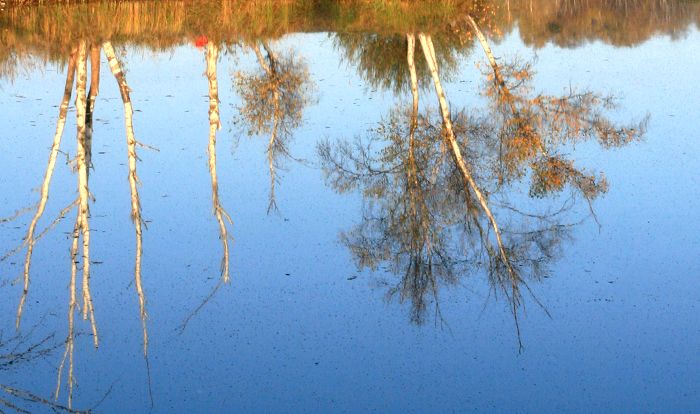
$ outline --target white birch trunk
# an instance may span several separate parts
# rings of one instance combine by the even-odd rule
[[[40,193],[40,200],[37,206],[36,211],[30,223],[24,242],[27,246],[23,275],[23,289],[17,311],[16,320],[16,329],[19,330],[24,307],[29,290],[31,261],[35,244],[38,238],[34,236],[38,222],[43,215],[49,196],[50,185],[52,178],[59,149],[62,138],[74,80],[76,61],[76,49],[71,54],[68,65],[63,97],[60,105],[56,128]]]
[[[496,82],[499,87],[503,87],[505,85],[495,58],[485,36],[482,32],[474,19],[468,14],[466,18],[472,28],[485,54],[494,73],[494,78]]]
[[[137,142],[135,138],[133,123],[133,109],[130,97],[130,89],[113,48],[110,42],[104,42],[103,48],[111,71],[117,82],[123,102],[128,162],[128,178],[130,190],[131,208],[131,216],[134,226],[136,243],[135,250],[134,278],[139,304],[139,312],[142,325],[143,343],[143,354],[147,358],[149,341],[148,337],[146,303],[146,297],[143,287],[141,271],[142,247],[142,223],[140,197],[138,191],[139,180],[137,174],[137,162],[138,158],[136,150]]]
[[[82,237],[82,259],[83,263],[82,272],[82,279],[83,319],[90,319],[94,345],[98,348],[99,340],[95,320],[90,288],[90,236],[89,213],[89,203],[90,197],[88,177],[88,154],[90,150],[86,143],[86,123],[87,101],[86,89],[87,83],[87,45],[85,41],[81,41],[79,47],[77,66],[76,95],[77,139],[77,155],[76,159],[78,180],[78,216],[76,221]]]
[[[209,128],[208,161],[211,179],[212,195],[212,202],[214,214],[219,225],[220,237],[222,243],[223,255],[221,269],[222,279],[224,283],[228,283],[230,279],[229,272],[229,235],[224,219],[231,223],[231,219],[222,206],[219,198],[218,187],[218,180],[216,162],[216,138],[217,130],[221,128],[219,113],[218,83],[217,74],[218,46],[211,41],[207,43],[206,56],[206,74],[209,85]]]
[[[477,198],[494,231],[497,241],[499,252],[503,263],[507,268],[512,280],[512,286],[514,298],[518,291],[517,282],[521,281],[512,266],[505,249],[497,222],[490,209],[486,198],[476,183],[461,153],[458,143],[454,134],[449,107],[439,76],[436,57],[432,41],[429,35],[419,34],[419,38],[429,67],[439,102],[445,130],[445,136],[447,140],[454,159],[462,176]]]

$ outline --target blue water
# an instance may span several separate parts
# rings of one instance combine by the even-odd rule
[[[204,52],[189,45],[158,53],[126,46],[137,139],[160,150],[139,149],[142,207],[149,228],[144,234],[143,277],[147,297],[150,371],[154,405],[150,405],[136,294],[132,285],[134,245],[130,211],[122,108],[118,90],[105,62],[97,105],[90,186],[96,200],[91,206],[92,246],[92,289],[101,341],[99,350],[92,349],[88,325],[80,321],[76,349],[75,408],[95,407],[98,412],[426,412],[694,412],[700,407],[700,238],[700,137],[697,110],[700,106],[700,32],[692,30],[678,40],[660,36],[633,47],[616,47],[597,42],[566,50],[550,45],[534,51],[523,44],[516,31],[492,46],[496,55],[536,58],[534,88],[558,94],[571,86],[615,94],[621,107],[610,116],[623,122],[651,115],[646,139],[614,151],[583,143],[566,151],[577,164],[606,174],[611,190],[594,204],[598,225],[579,204],[577,214],[585,219],[561,246],[561,258],[552,264],[549,278],[529,284],[552,318],[527,297],[519,318],[524,348],[521,352],[508,302],[490,290],[484,273],[464,274],[457,285],[440,288],[439,300],[444,323],[436,322],[430,306],[424,326],[409,323],[409,304],[385,300],[386,287],[399,279],[385,269],[358,269],[338,235],[362,221],[363,197],[357,192],[338,194],[325,183],[315,143],[363,137],[399,102],[409,102],[410,96],[369,88],[350,63],[342,62],[329,34],[288,35],[272,45],[280,50],[294,49],[307,62],[315,94],[288,149],[296,159],[285,160],[276,189],[279,212],[267,214],[269,183],[265,137],[247,137],[233,120],[240,102],[230,79],[237,70],[255,70],[257,62],[250,51],[222,56],[218,66],[223,127],[218,136],[218,167],[220,200],[232,217],[231,284],[223,286],[180,334],[177,328],[218,283],[221,246],[212,210],[207,156],[208,104]],[[0,80],[0,143],[3,172],[0,182],[0,217],[34,203],[43,174],[66,70],[49,63],[11,80]],[[32,285],[23,323],[25,333],[36,324],[35,339],[54,331],[59,344],[65,335],[70,267],[69,247],[74,212],[36,245],[32,267]],[[46,397],[53,393],[62,347],[51,355],[1,374],[1,381]],[[444,85],[453,108],[484,106],[478,91],[482,78],[474,62],[486,62],[476,50],[462,61],[460,74]],[[21,285],[8,283],[22,273],[22,253],[0,264],[2,332],[11,336]],[[44,225],[76,197],[75,177],[60,154]],[[0,225],[0,246],[7,250],[21,243],[30,214]],[[74,155],[75,120],[70,110],[62,150]],[[423,105],[437,106],[432,94],[425,92]]]

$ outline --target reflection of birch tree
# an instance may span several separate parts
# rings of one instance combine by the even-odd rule
[[[367,142],[322,144],[319,150],[328,181],[340,192],[360,187],[366,199],[363,223],[341,236],[361,266],[376,267],[383,262],[392,262],[394,271],[402,275],[399,283],[389,294],[399,293],[401,301],[410,298],[412,306],[411,319],[420,323],[427,306],[427,297],[432,297],[436,306],[436,316],[440,316],[437,298],[439,284],[454,284],[460,277],[484,266],[492,286],[508,298],[520,341],[518,311],[522,303],[521,287],[529,289],[524,277],[539,278],[554,258],[571,225],[562,223],[563,212],[572,206],[567,200],[557,209],[541,214],[523,212],[507,201],[508,184],[514,184],[528,172],[553,194],[560,192],[566,183],[590,202],[599,194],[575,184],[582,173],[573,167],[555,174],[538,175],[537,165],[522,158],[517,166],[523,173],[504,181],[496,168],[507,154],[502,151],[503,141],[518,139],[517,130],[503,127],[508,123],[502,118],[451,112],[438,67],[431,36],[424,34],[409,34],[406,38],[406,59],[411,88],[412,104],[410,108],[399,108],[371,132]],[[439,120],[434,120],[429,110],[420,115],[415,59],[416,36],[419,41],[432,79],[439,109]],[[541,135],[550,135],[561,130],[566,119],[597,113],[596,123],[611,125],[598,106],[600,102],[592,100],[576,109],[572,106],[566,118],[555,112],[540,111],[532,122],[542,128]],[[577,139],[599,138],[600,129],[577,131]],[[565,141],[549,142],[549,153],[553,154]],[[501,78],[507,84],[516,74],[508,70]],[[622,140],[620,144],[639,138],[641,130],[628,140]],[[626,131],[616,127],[605,131]],[[488,257],[483,266],[482,254]],[[531,193],[534,198],[544,196]]]
[[[72,406],[74,383],[74,356],[76,332],[75,315],[79,308],[84,320],[89,320],[94,346],[98,348],[99,340],[90,283],[91,276],[90,245],[90,200],[94,198],[89,187],[89,171],[91,167],[93,120],[95,105],[99,90],[101,50],[95,43],[89,47],[87,41],[82,40],[71,54],[68,64],[64,94],[59,110],[57,125],[41,190],[40,199],[28,228],[24,243],[1,258],[3,260],[27,245],[23,277],[24,286],[18,307],[16,323],[18,330],[29,290],[31,259],[36,242],[58,224],[72,208],[77,206],[77,213],[73,228],[70,247],[71,267],[69,283],[68,329],[63,356],[58,368],[55,398],[59,398],[65,369],[67,370],[68,408]],[[149,392],[150,388],[150,371],[147,354],[148,340],[146,321],[145,295],[141,277],[142,231],[141,205],[137,187],[139,183],[136,171],[137,154],[136,147],[139,143],[135,139],[133,125],[133,110],[130,97],[130,90],[111,44],[106,41],[102,46],[113,74],[117,81],[124,106],[124,111],[129,172],[128,176],[131,193],[131,210],[136,236],[136,251],[134,277],[139,303],[143,334],[143,351],[149,373]],[[76,146],[76,155],[73,161],[77,178],[78,198],[58,213],[58,217],[37,235],[37,225],[43,214],[48,200],[50,185],[65,124],[74,78],[76,94],[75,104],[77,133]],[[79,269],[82,276],[80,284],[78,280]],[[90,81],[88,91],[88,77]]]
[[[577,92],[571,89],[567,95],[553,96],[542,94],[533,94],[530,85],[533,73],[529,65],[516,62],[499,64],[486,38],[473,18],[467,14],[466,23],[475,34],[489,63],[485,93],[491,100],[494,112],[501,117],[499,139],[502,154],[499,172],[501,181],[520,178],[525,174],[524,166],[532,170],[531,194],[540,198],[559,190],[567,184],[576,187],[589,202],[607,189],[607,184],[603,176],[598,176],[576,168],[572,162],[557,153],[557,146],[594,138],[603,148],[620,147],[638,140],[645,133],[648,117],[633,125],[620,126],[613,124],[602,112],[616,108],[614,98],[589,91]]]
[[[222,242],[223,255],[221,265],[221,279],[193,311],[189,313],[177,329],[181,334],[190,322],[216,294],[222,285],[230,282],[229,257],[229,239],[233,239],[228,233],[227,223],[233,225],[232,219],[222,206],[219,196],[217,167],[216,146],[217,131],[221,128],[219,109],[217,66],[219,53],[219,46],[210,40],[206,46],[205,60],[207,65],[205,74],[208,80],[209,90],[209,130],[208,153],[208,164],[211,181],[213,213],[219,226],[219,235]]]
[[[17,329],[19,329],[26,299],[29,292],[31,261],[35,244],[38,240],[45,232],[42,232],[35,236],[35,232],[39,221],[43,215],[49,198],[50,186],[64,130],[69,103],[73,87],[77,54],[77,50],[73,50],[70,56],[68,64],[64,92],[59,109],[59,113],[54,137],[50,152],[46,170],[40,191],[40,200],[36,207],[35,213],[30,223],[23,243],[20,247],[27,246],[24,265],[23,278],[23,289],[17,311],[16,324]],[[66,215],[68,210],[77,204],[77,200],[70,205],[59,214],[59,219]],[[3,261],[10,255],[3,256]]]
[[[89,203],[91,195],[89,190],[88,175],[88,153],[91,149],[86,140],[86,115],[88,107],[86,87],[87,83],[87,41],[79,41],[76,70],[76,98],[77,152],[75,161],[76,165],[78,186],[78,209],[74,226],[70,252],[71,260],[71,273],[69,287],[70,294],[68,314],[68,333],[64,355],[58,370],[58,379],[55,394],[56,399],[60,393],[62,374],[66,360],[68,360],[68,407],[72,406],[74,378],[74,356],[75,326],[74,315],[76,311],[77,303],[76,291],[77,287],[78,254],[82,237],[82,312],[84,320],[89,318],[92,331],[95,348],[99,343],[90,288],[90,244]]]
[[[475,180],[470,168],[464,158],[453,129],[451,116],[446,96],[442,87],[437,66],[437,62],[431,37],[421,33],[419,37],[426,61],[428,63],[438,99],[443,122],[443,134],[454,161],[465,182],[465,197],[470,198],[470,190],[476,198],[494,233],[498,253],[496,267],[505,269],[508,276],[507,278],[499,277],[498,280],[512,304],[512,312],[516,322],[516,327],[519,331],[517,320],[517,309],[520,304],[520,285],[524,283],[518,271],[514,268],[504,244],[498,223],[492,212],[486,196]],[[492,247],[488,244],[484,244],[489,252],[489,256],[492,260],[497,256],[491,253]],[[508,284],[510,289],[505,289]],[[496,275],[501,276],[500,271]]]
[[[414,123],[411,108],[398,107],[377,127],[371,130],[368,137],[354,143],[321,144],[320,153],[327,179],[339,192],[359,188],[365,197],[362,222],[341,235],[341,240],[350,250],[358,265],[374,269],[385,263],[400,277],[399,282],[388,290],[388,297],[398,296],[400,302],[407,301],[411,305],[410,320],[418,324],[424,322],[430,303],[434,305],[436,318],[442,320],[439,303],[440,286],[453,286],[463,277],[485,270],[493,287],[501,289],[500,281],[505,269],[490,264],[500,256],[488,234],[488,222],[478,203],[466,201],[464,180],[449,156],[443,143],[441,117],[429,111],[418,115]],[[513,267],[535,279],[546,273],[548,263],[556,257],[559,245],[566,237],[570,227],[556,211],[540,217],[503,210],[502,217],[507,219],[505,227],[500,227],[504,248]],[[458,134],[479,127],[469,125],[466,117],[454,118],[453,127]],[[507,195],[503,187],[498,195],[499,205],[506,205]],[[487,166],[473,165],[480,170]]]
[[[249,135],[269,134],[267,150],[270,179],[270,191],[268,211],[276,209],[275,187],[277,180],[276,170],[280,168],[280,158],[291,158],[288,147],[294,129],[298,128],[302,121],[304,108],[310,103],[313,86],[309,77],[307,66],[303,60],[291,53],[281,55],[272,50],[268,43],[263,41],[259,45],[255,42],[251,47],[263,72],[250,74],[238,71],[234,76],[234,84],[243,101],[240,111],[240,118],[247,127]],[[263,56],[261,45],[265,52]]]
[[[90,285],[90,201],[93,197],[89,185],[89,171],[91,166],[93,124],[95,105],[99,90],[101,49],[105,54],[111,71],[117,82],[124,107],[124,118],[128,164],[128,178],[131,197],[131,217],[134,223],[135,243],[134,281],[138,298],[143,337],[143,350],[148,376],[149,395],[152,399],[148,349],[149,339],[147,325],[146,298],[143,285],[141,269],[144,222],[141,215],[141,204],[138,190],[139,182],[137,171],[137,146],[144,145],[136,140],[133,123],[134,112],[130,95],[130,89],[120,63],[110,42],[89,46],[83,39],[71,54],[68,64],[64,94],[60,107],[54,138],[41,190],[40,199],[36,206],[22,211],[3,221],[13,220],[25,211],[35,210],[22,245],[4,255],[0,260],[4,260],[27,246],[23,276],[23,289],[18,307],[16,323],[19,328],[29,291],[31,260],[36,242],[58,224],[72,208],[78,206],[70,244],[71,269],[69,282],[68,329],[64,353],[58,368],[55,398],[59,398],[64,377],[68,394],[68,408],[72,407],[75,380],[74,357],[76,334],[75,315],[79,308],[84,319],[89,320],[95,347],[100,345]],[[51,180],[60,146],[75,78],[77,131],[76,156],[73,161],[77,178],[78,198],[58,214],[57,218],[41,231],[37,231],[38,223],[44,213],[48,199]],[[210,129],[208,146],[214,213],[220,225],[220,234],[224,249],[222,264],[222,282],[229,282],[229,263],[228,232],[225,221],[232,222],[219,201],[216,162],[216,131],[220,128],[218,90],[216,71],[218,49],[211,41],[207,47],[207,74],[210,100],[209,113]],[[77,280],[79,271],[82,275],[81,281]]]
[[[40,199],[33,217],[29,225],[23,246],[27,246],[23,276],[23,289],[18,308],[16,324],[19,330],[21,320],[29,289],[32,253],[36,242],[66,216],[73,207],[77,206],[77,214],[73,229],[70,252],[71,262],[70,291],[68,317],[68,332],[65,344],[65,351],[58,372],[58,380],[55,394],[57,399],[60,389],[63,369],[67,360],[68,364],[68,405],[72,405],[72,393],[74,381],[74,359],[75,321],[74,317],[78,303],[76,292],[77,286],[78,256],[80,251],[82,262],[82,313],[83,319],[89,320],[95,347],[99,345],[99,340],[90,287],[90,246],[89,201],[92,196],[89,190],[89,172],[91,153],[92,113],[99,86],[99,49],[91,54],[92,71],[89,95],[86,91],[87,85],[87,73],[88,49],[86,41],[81,41],[71,54],[68,65],[63,98],[60,106],[56,129],[43,182],[41,188]],[[78,198],[61,211],[56,219],[36,236],[36,228],[44,212],[49,196],[50,185],[63,133],[74,80],[77,73],[77,79],[75,83],[76,95],[77,154],[75,160],[75,165],[77,176]]]
[[[501,71],[485,38],[472,17],[467,14],[467,19],[477,36],[493,69],[493,83],[497,89],[497,103],[508,110],[508,114],[502,122],[500,137],[501,143],[525,141],[524,149],[535,155],[523,159],[517,164],[522,172],[525,165],[532,170],[534,188],[544,192],[531,191],[531,195],[541,196],[550,191],[560,191],[566,183],[574,187],[590,202],[607,188],[600,181],[573,167],[573,162],[554,155],[558,146],[573,141],[594,138],[605,147],[620,146],[639,139],[644,130],[644,121],[636,127],[617,127],[602,115],[601,109],[609,109],[607,102],[591,92],[560,97],[541,95],[529,99],[525,96],[512,94],[507,82],[514,80],[520,83],[531,77],[529,69]],[[482,191],[460,153],[460,146],[453,132],[447,100],[441,86],[430,35],[420,34],[421,44],[430,67],[443,119],[444,135],[449,142],[453,157],[462,175],[477,199],[492,228],[498,249],[500,262],[496,262],[496,266],[505,268],[508,278],[498,278],[502,287],[507,286],[513,305],[512,311],[517,323],[517,308],[520,303],[519,285],[524,284],[517,268],[513,266],[502,239],[498,223],[489,205],[488,195]]]
[[[223,255],[221,266],[221,273],[223,282],[228,283],[230,278],[229,273],[229,235],[226,223],[232,224],[232,220],[221,204],[219,197],[218,186],[218,181],[216,161],[216,138],[217,130],[221,128],[219,113],[218,80],[217,76],[218,46],[209,40],[206,47],[206,74],[209,85],[209,124],[208,163],[211,180],[213,212],[219,225],[220,237],[222,243]]]
[[[91,156],[92,152],[93,121],[93,117],[96,99],[99,93],[100,71],[101,52],[99,44],[92,44],[90,48],[90,53],[89,57],[90,65],[90,87],[87,94],[86,111],[86,124],[85,145],[88,150],[87,153],[86,163],[88,167],[88,176],[89,174],[89,169],[93,167]]]
[[[148,342],[146,299],[143,287],[141,271],[142,247],[142,228],[144,224],[141,214],[141,207],[138,189],[139,180],[137,173],[137,157],[136,147],[138,143],[135,137],[133,123],[133,109],[130,96],[130,90],[123,71],[110,42],[104,42],[103,49],[111,71],[117,82],[124,107],[124,113],[128,166],[128,177],[130,190],[131,210],[131,218],[134,224],[135,238],[136,244],[135,249],[134,280],[139,303],[140,319],[142,324],[143,352],[147,370],[149,391],[149,396],[153,404],[150,377],[150,366],[148,356]]]

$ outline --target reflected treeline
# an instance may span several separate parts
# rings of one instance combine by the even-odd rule
[[[331,35],[335,48],[347,64],[356,68],[359,74],[372,88],[390,90],[397,93],[409,87],[411,81],[405,56],[406,41],[405,32],[417,30],[415,26],[408,26],[407,30],[387,34],[380,31],[348,32],[338,32]],[[469,32],[462,31],[459,22],[460,16],[467,14],[474,17],[482,27],[488,27],[493,32],[500,33],[495,25],[497,8],[489,2],[474,1],[466,2],[453,13],[443,17],[443,23],[439,25],[440,30],[424,30],[440,34],[433,42],[436,57],[441,66],[443,80],[450,80],[454,74],[458,72],[461,58],[470,53],[472,46],[472,37]],[[420,59],[415,61],[415,71],[419,88],[424,88],[430,85],[431,79],[429,68],[425,60]]]
[[[599,41],[619,46],[628,46],[641,43],[658,34],[667,34],[674,38],[683,34],[692,25],[697,26],[700,22],[700,5],[697,1],[641,0],[524,0],[511,2],[510,19],[516,22],[520,35],[526,44],[540,47],[549,42],[565,47],[573,47],[589,41]]]
[[[363,222],[341,236],[360,267],[376,268],[387,263],[401,279],[387,294],[411,303],[411,321],[422,323],[431,302],[435,305],[436,317],[440,317],[438,295],[441,285],[450,285],[480,270],[485,270],[496,293],[500,292],[509,300],[520,340],[518,318],[523,292],[529,290],[527,281],[542,278],[574,222],[566,213],[578,198],[590,203],[607,190],[607,184],[601,176],[586,172],[562,154],[566,145],[588,140],[597,140],[603,148],[618,147],[637,140],[645,133],[646,119],[629,126],[614,125],[604,114],[613,107],[613,99],[588,91],[571,91],[563,96],[552,96],[535,92],[529,85],[533,75],[531,68],[516,62],[499,64],[476,20],[468,14],[462,23],[478,40],[489,69],[484,75],[483,92],[491,104],[483,110],[450,109],[432,36],[421,33],[408,33],[403,44],[405,65],[413,102],[409,107],[399,106],[365,137],[352,142],[321,143],[319,152],[329,184],[342,193],[359,188],[364,196]],[[417,59],[423,59],[430,73],[437,112],[428,104],[420,111]],[[527,179],[530,183],[530,197],[547,199],[541,211],[525,212],[508,198]],[[551,204],[557,200],[565,200],[555,209]],[[561,196],[567,188],[570,197]]]
[[[453,54],[443,49],[443,45],[461,50],[463,44],[455,34],[454,20],[467,13],[473,16],[485,31],[496,36],[517,29],[527,44],[541,46],[550,41],[563,46],[575,46],[585,41],[598,40],[617,45],[630,45],[642,42],[659,33],[677,36],[693,24],[698,25],[700,4],[681,0],[471,0],[445,1],[423,0],[418,2],[346,0],[340,1],[312,0],[262,1],[251,2],[240,0],[206,0],[153,2],[147,1],[105,2],[9,7],[0,16],[0,72],[1,76],[12,76],[37,59],[65,61],[75,39],[86,37],[118,40],[127,39],[132,44],[158,49],[173,47],[204,33],[217,42],[234,43],[276,37],[295,32],[335,32],[344,33],[339,42],[349,47],[348,56],[360,56],[363,42],[377,43],[376,39],[357,40],[351,33],[369,32],[387,35],[396,35],[419,30],[436,34],[436,54]],[[419,73],[423,64],[417,62]]]
[[[404,34],[388,35],[381,35],[374,33],[337,33],[332,35],[334,47],[341,53],[345,62],[350,66],[356,68],[359,74],[372,88],[390,90],[394,92],[399,92],[409,87],[410,81],[408,68],[405,58],[406,39]],[[439,39],[435,44],[436,54],[441,65],[446,79],[450,79],[459,69],[460,58],[470,51],[466,48],[455,48],[456,37],[452,37],[448,40]],[[418,60],[416,66],[419,86],[423,88],[429,85],[430,75],[427,65],[424,60]]]
[[[12,3],[38,3],[21,1],[9,2],[9,7],[0,14],[0,27],[8,30],[0,30],[0,76],[14,75],[34,58],[64,62],[74,40],[86,37],[119,41],[126,39],[132,44],[159,50],[181,45],[203,33],[218,43],[238,44],[242,41],[254,41],[262,38],[273,39],[288,33],[303,32],[379,30],[386,33],[405,31],[406,24],[430,23],[438,10],[440,19],[434,22],[443,26],[444,19],[460,10],[459,5],[436,0],[423,1],[429,8],[417,10],[404,2],[392,2],[379,9],[365,0],[328,1],[324,0],[268,0],[251,2],[246,0],[191,0],[187,1],[170,1],[82,2],[70,4],[59,3],[12,7]]]

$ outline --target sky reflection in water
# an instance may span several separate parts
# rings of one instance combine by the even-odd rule
[[[74,89],[46,209],[37,234],[76,199],[89,203],[91,292],[101,346],[94,350],[90,325],[82,320],[82,242],[77,268],[74,409],[90,408],[106,395],[96,412],[142,411],[150,405],[149,386],[155,412],[236,410],[277,411],[340,410],[438,411],[470,409],[508,411],[690,411],[698,405],[698,261],[698,134],[695,130],[700,36],[691,28],[683,38],[653,37],[633,47],[614,47],[599,41],[565,50],[550,44],[534,50],[524,45],[517,30],[490,44],[499,66],[491,67],[478,41],[461,49],[433,34],[441,87],[447,97],[449,120],[469,174],[487,200],[504,243],[499,243],[491,220],[452,151],[424,53],[428,39],[415,38],[419,107],[413,112],[406,36],[376,37],[360,34],[298,34],[226,47],[202,37],[162,53],[114,42],[131,91],[136,142],[138,187],[144,230],[140,273],[144,291],[148,348],[144,347],[135,274],[134,193],[128,183],[129,164],[122,99],[104,55],[93,121],[92,168],[82,171],[95,201],[75,190],[78,176],[65,161],[76,156]],[[17,349],[12,342],[26,249],[2,262],[2,356],[48,337],[37,359],[6,366],[0,358],[1,383],[51,400],[68,326],[71,237],[76,209],[36,243],[20,333],[28,340]],[[3,217],[36,202],[57,117],[67,66],[49,63],[2,81]],[[3,252],[21,244],[34,210],[0,224]],[[567,96],[576,111],[561,124],[566,101],[547,101],[552,96]],[[3,400],[25,405],[22,397],[4,391]],[[603,97],[614,94],[619,108],[607,109]],[[67,405],[66,371],[58,404]],[[487,80],[495,71],[506,79],[500,84]],[[220,234],[225,230],[232,237],[226,247]],[[215,69],[218,90],[210,89]]]

